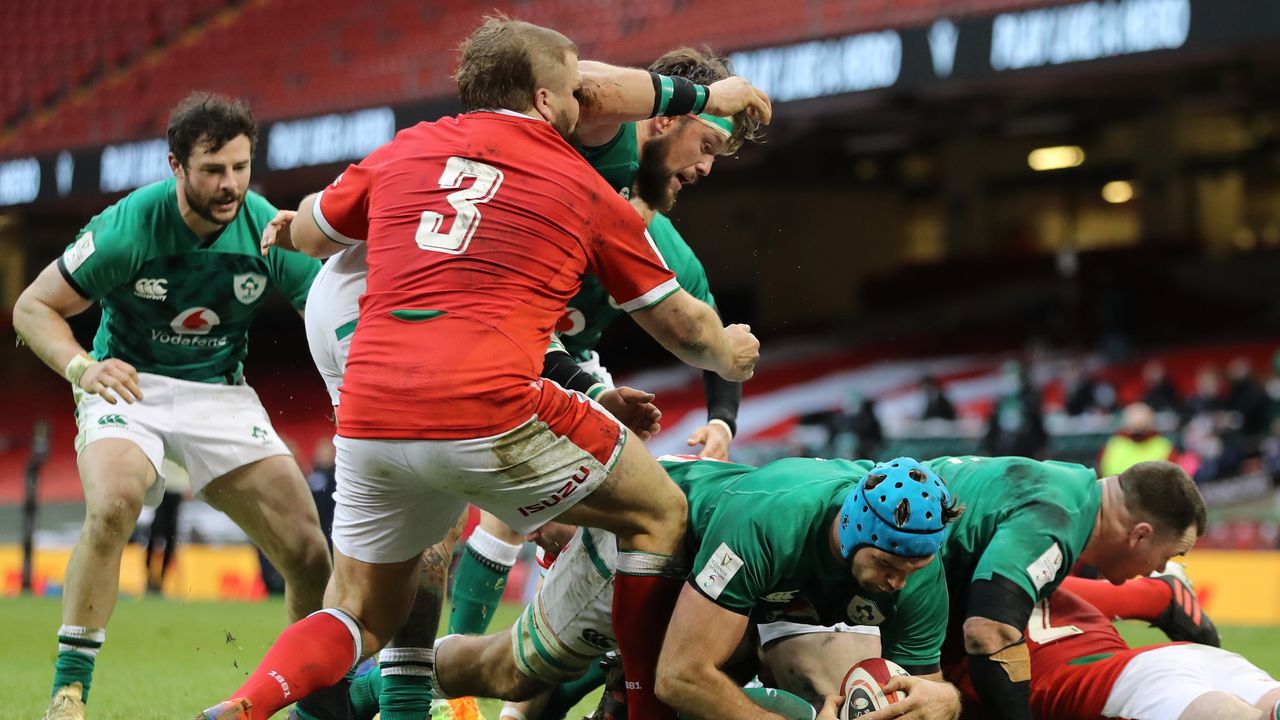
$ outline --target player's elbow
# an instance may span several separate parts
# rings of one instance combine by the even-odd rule
[[[980,616],[971,616],[964,621],[963,630],[966,653],[973,655],[991,655],[1019,641],[1023,634],[1017,629],[1010,625]]]
[[[664,663],[659,664],[655,679],[654,692],[660,701],[681,712],[687,714],[696,697],[699,677],[703,668],[698,667],[696,662],[691,663],[684,659],[672,659],[664,654]]]

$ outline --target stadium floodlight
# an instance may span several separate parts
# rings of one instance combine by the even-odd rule
[[[1108,182],[1102,187],[1101,194],[1104,200],[1109,203],[1116,204],[1121,204],[1132,200],[1135,194],[1134,188],[1131,182],[1123,180],[1116,180]]]
[[[1030,168],[1036,171],[1048,171],[1076,167],[1082,164],[1085,159],[1085,154],[1082,148],[1078,146],[1055,146],[1035,149],[1029,153],[1027,161]]]

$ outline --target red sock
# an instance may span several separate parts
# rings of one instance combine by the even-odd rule
[[[341,611],[329,610],[314,613],[284,629],[256,669],[232,697],[248,699],[252,706],[251,710],[253,718],[265,718],[311,693],[339,682],[356,661],[355,641],[349,625],[334,614]]]
[[[657,575],[632,575],[619,572],[614,577],[613,612],[613,627],[622,659],[626,682],[627,716],[630,720],[675,720],[676,714],[672,709],[658,701],[653,691],[658,657],[674,605],[684,582],[683,578]],[[624,564],[624,556],[646,554],[619,552],[619,564]]]
[[[1152,622],[1166,609],[1172,597],[1172,588],[1166,583],[1157,579],[1148,577],[1132,579],[1118,586],[1105,581],[1068,576],[1060,586],[1083,598],[1109,618],[1140,620]]]

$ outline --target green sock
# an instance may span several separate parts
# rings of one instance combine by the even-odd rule
[[[383,649],[379,654],[381,685],[378,697],[381,720],[422,720],[430,716],[432,696],[431,690],[432,682],[431,674],[434,661],[434,652],[432,648],[395,647]]]
[[[379,697],[381,720],[422,720],[429,717],[432,698],[430,679],[414,675],[391,675],[383,677]]]
[[[371,720],[379,711],[378,699],[383,685],[383,679],[379,668],[374,667],[371,671],[358,676],[353,680],[349,691],[349,695],[352,712],[352,720]]]
[[[562,720],[574,706],[594,690],[598,690],[605,683],[605,671],[600,662],[593,662],[584,675],[576,679],[556,686],[553,690],[549,700],[541,716],[543,720]]]
[[[505,591],[507,576],[515,562],[522,546],[509,544],[477,527],[464,549],[455,571],[452,595],[452,606],[448,628],[450,634],[484,634]]]
[[[59,650],[55,664],[55,672],[51,696],[57,693],[58,689],[78,681],[83,686],[82,699],[87,702],[93,673],[96,656],[105,640],[105,630],[63,625],[59,628],[58,635]]]

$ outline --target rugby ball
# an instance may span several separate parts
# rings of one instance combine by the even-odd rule
[[[885,693],[882,688],[895,676],[905,676],[909,674],[904,669],[892,662],[881,658],[869,658],[854,665],[847,673],[842,683],[842,692],[844,700],[839,713],[839,720],[848,720],[866,715],[905,699],[905,694],[901,692]]]

